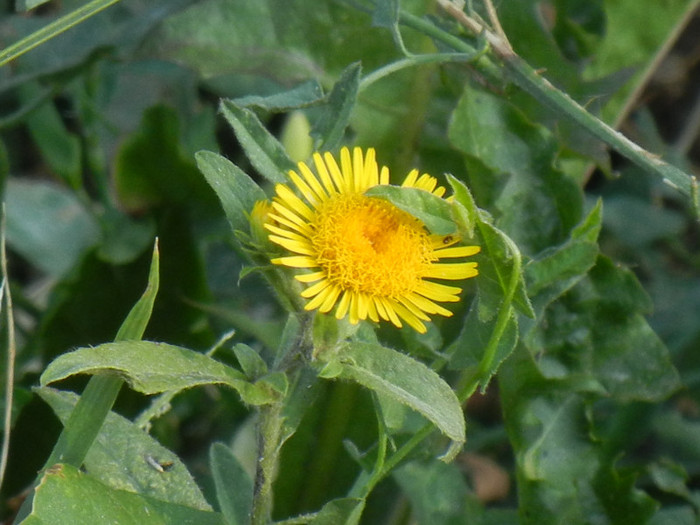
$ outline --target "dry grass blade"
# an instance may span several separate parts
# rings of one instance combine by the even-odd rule
[[[7,349],[7,363],[5,383],[5,408],[3,422],[3,438],[0,456],[0,487],[2,487],[8,458],[10,438],[14,381],[14,370],[16,351],[12,302],[9,284],[9,279],[7,267],[5,229],[5,208],[3,203],[0,227],[0,264],[2,272],[2,284],[0,288],[0,311],[4,300],[6,310],[8,342]]]

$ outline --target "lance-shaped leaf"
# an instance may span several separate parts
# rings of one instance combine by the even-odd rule
[[[218,196],[227,218],[233,230],[248,231],[248,220],[246,214],[251,211],[256,201],[265,199],[266,195],[258,185],[245,173],[239,168],[221,155],[207,151],[200,151],[195,156],[198,167]]]
[[[264,378],[254,383],[249,382],[241,372],[203,354],[184,348],[167,344],[144,341],[126,341],[115,343],[108,343],[94,347],[82,348],[60,356],[49,365],[41,377],[41,386],[80,373],[96,374],[115,373],[124,378],[134,390],[148,395],[169,391],[175,391],[206,384],[219,384],[231,387],[239,393],[244,402],[254,405],[266,404],[278,399],[285,389],[285,385],[281,385],[276,376],[270,383]]]
[[[252,165],[267,179],[273,183],[287,183],[286,172],[296,167],[280,143],[263,125],[255,114],[251,110],[241,107],[229,100],[223,100],[220,109],[226,119],[233,128],[238,139]]]
[[[436,373],[422,363],[397,351],[376,344],[353,342],[342,346],[325,362],[326,366],[321,372],[322,377],[336,377],[353,381],[367,388],[407,406],[418,412],[434,424],[446,436],[452,440],[452,445],[444,457],[446,461],[454,457],[465,441],[465,422],[459,401],[449,385]]]
[[[358,92],[361,72],[361,64],[353,63],[345,69],[329,95],[327,106],[319,119],[315,124],[311,132],[312,137],[316,139],[318,149],[333,150],[338,146],[349,123],[351,113],[356,101]]]
[[[265,96],[252,95],[238,98],[232,101],[239,107],[258,107],[270,111],[285,111],[310,106],[320,101],[324,96],[322,88],[316,80],[311,80],[296,86],[289,90],[284,91]]]
[[[219,505],[229,525],[246,525],[250,523],[250,516],[253,497],[253,483],[250,478],[233,453],[230,448],[220,443],[214,443],[211,448],[209,456],[212,475]]]

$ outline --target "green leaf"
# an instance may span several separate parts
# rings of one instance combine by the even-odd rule
[[[399,29],[400,9],[399,0],[381,0],[376,2],[374,11],[372,15],[372,24],[379,27],[384,27],[390,30],[395,43],[404,55],[410,55],[404,44],[402,36]]]
[[[315,80],[311,80],[296,86],[289,90],[266,96],[262,96],[254,95],[233,99],[232,103],[239,107],[249,107],[253,106],[270,111],[287,111],[293,109],[302,108],[319,102],[323,97],[323,91],[319,83]]]
[[[265,193],[246,173],[221,155],[207,151],[200,151],[195,156],[199,168],[219,198],[227,218],[234,231],[249,231],[249,225],[247,215],[252,209],[255,202],[266,199]]]
[[[355,342],[342,345],[324,364],[339,368],[340,372],[336,377],[353,381],[367,388],[412,408],[434,424],[446,436],[452,440],[452,444],[444,459],[450,459],[459,451],[465,440],[465,423],[460,404],[450,386],[437,374],[422,363],[394,350],[375,344]],[[326,358],[323,354],[320,359]]]
[[[615,265],[607,258],[600,256],[589,274],[559,300],[548,306],[538,328],[525,340],[533,355],[547,347],[547,351],[538,362],[538,368],[545,378],[575,380],[583,391],[602,388],[607,394],[620,401],[638,400],[652,402],[662,401],[680,386],[679,375],[672,364],[668,350],[641,314],[648,306],[648,298],[632,273]]]
[[[310,521],[310,525],[358,525],[365,505],[365,500],[358,498],[338,498],[326,503],[316,516]]]
[[[266,129],[255,114],[251,110],[238,106],[233,100],[222,100],[220,109],[226,119],[232,127],[249,160],[262,176],[272,183],[287,183],[286,173],[296,168],[295,164],[288,156],[280,142]]]
[[[513,351],[518,340],[518,322],[514,311],[509,315],[506,326],[497,344],[496,350],[490,363],[483,363],[486,350],[496,326],[496,317],[484,322],[478,317],[479,304],[474,304],[465,318],[463,326],[459,336],[444,351],[451,356],[449,364],[450,368],[463,370],[467,371],[467,377],[472,377],[482,381],[484,385],[497,371],[501,364]]]
[[[497,217],[497,226],[514,240],[522,252],[531,255],[564,241],[573,227],[580,221],[583,201],[581,188],[571,179],[554,168],[558,145],[551,133],[543,126],[531,122],[514,106],[503,98],[468,86],[464,91],[458,105],[453,114],[449,132],[450,141],[471,159],[475,159],[486,168],[485,173],[470,178],[473,188],[495,192],[494,211]],[[505,183],[492,188],[505,175]]]
[[[406,188],[388,185],[378,185],[366,191],[364,195],[385,199],[406,212],[421,220],[430,232],[437,235],[447,235],[456,233],[456,226],[452,219],[452,207],[447,201],[427,191],[416,188]]]
[[[135,424],[114,412],[109,412],[83,463],[83,469],[91,476],[113,489],[124,490],[178,505],[184,505],[202,510],[212,510],[195,482],[177,455],[164,447]],[[49,405],[64,425],[68,422],[69,417],[79,398],[74,393],[60,391],[46,387],[36,389],[37,394]]]
[[[149,395],[174,390],[180,390],[200,385],[211,384],[220,384],[228,386],[238,391],[244,402],[254,405],[271,403],[280,397],[279,392],[263,382],[255,384],[248,382],[242,373],[207,356],[188,349],[167,344],[142,341],[126,341],[79,349],[60,356],[49,365],[41,376],[41,386],[76,374],[85,373],[92,374],[115,373],[124,378],[134,390]]]
[[[341,144],[345,130],[349,123],[351,113],[357,98],[361,73],[361,63],[353,63],[346,68],[330,93],[328,99],[328,103],[322,115],[312,128],[311,135],[317,142],[316,149],[331,151],[335,149]]]
[[[266,362],[262,358],[259,353],[249,346],[242,343],[234,345],[234,352],[238,360],[242,370],[248,379],[252,381],[266,374],[268,370]]]
[[[158,241],[154,244],[152,259],[146,288],[142,295],[132,308],[120,327],[114,341],[140,340],[143,336],[151,316],[156,297],[158,293],[160,282],[160,259]]]
[[[88,213],[74,194],[46,182],[30,182],[18,180],[10,180],[7,184],[5,196],[7,220],[7,241],[9,246],[24,257],[37,268],[54,277],[61,277],[77,264],[84,252],[99,241],[99,227],[93,216]]]
[[[82,150],[80,138],[68,131],[53,101],[49,100],[28,114],[26,118],[26,123],[40,151],[43,158],[56,173],[74,190],[82,189]],[[40,95],[42,89],[34,83],[27,83],[20,88],[21,98],[26,102]]]
[[[546,380],[539,373],[533,358],[520,346],[511,358],[503,364],[499,383],[506,426],[516,457],[520,520],[525,525],[557,525],[563,523],[587,523],[592,515],[599,516],[601,523],[645,523],[653,512],[656,504],[649,496],[634,488],[634,476],[620,474],[612,468],[610,456],[605,453],[602,444],[593,438],[586,401],[587,394],[582,396],[570,389],[571,385],[560,381]]]
[[[465,184],[449,174],[448,180],[454,191],[453,214],[460,228],[460,235],[469,239],[474,233],[478,245],[482,247],[482,255],[478,256],[479,266],[479,275],[476,280],[479,296],[479,317],[483,322],[492,318],[502,306],[503,298],[508,292],[513,274],[515,261],[520,258],[517,246],[505,233],[491,223],[490,217],[477,207],[471,193]],[[524,315],[533,318],[535,315],[526,290],[524,278],[522,272],[518,275],[512,299],[514,306]]]
[[[210,449],[210,466],[216,490],[217,499],[227,525],[247,525],[250,521],[250,516],[253,498],[253,483],[246,471],[240,464],[230,448],[220,443],[214,443]]]
[[[221,514],[209,512],[167,502],[130,492],[112,489],[91,477],[68,465],[58,464],[48,469],[37,487],[31,513],[23,523],[27,525],[74,525],[80,523],[102,523],[107,516],[112,523],[150,525],[174,524],[181,525],[225,525]]]
[[[392,474],[393,478],[409,499],[414,512],[416,523],[427,524],[456,525],[460,523],[465,523],[466,500],[465,496],[469,491],[463,474],[458,465],[439,462],[412,461],[395,470]]]

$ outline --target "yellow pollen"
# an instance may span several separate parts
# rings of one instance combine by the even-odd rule
[[[310,240],[317,253],[318,265],[325,273],[329,281],[341,289],[370,293],[375,296],[396,298],[415,290],[420,284],[423,273],[432,260],[437,259],[433,254],[429,235],[417,219],[386,201],[351,192],[337,195],[329,199],[318,207],[316,216],[312,223],[313,231]]]

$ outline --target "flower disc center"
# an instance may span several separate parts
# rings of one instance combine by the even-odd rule
[[[313,224],[314,232],[311,241],[318,254],[318,261],[330,280],[342,288],[388,297],[394,297],[413,290],[420,281],[425,267],[431,260],[431,248],[428,235],[420,221],[386,201],[357,194],[342,194],[328,200],[318,210]]]

